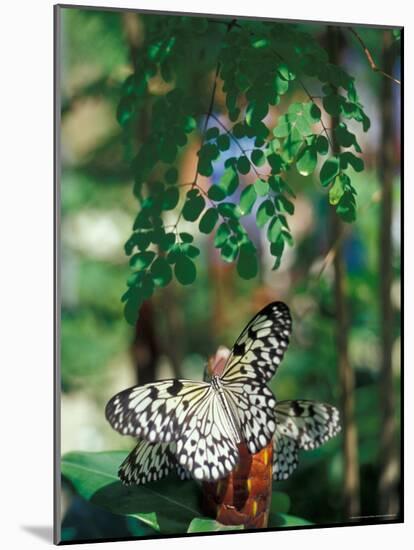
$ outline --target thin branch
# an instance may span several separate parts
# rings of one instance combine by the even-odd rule
[[[377,66],[370,51],[357,31],[351,27],[348,29],[357,39],[361,45],[366,56],[369,64],[372,70],[381,74],[387,78],[400,85],[402,82],[391,75],[387,73]]]
[[[247,154],[247,150],[243,148],[239,141],[232,133],[220,120],[216,115],[212,114],[211,116],[219,125],[229,136],[237,146],[242,153],[247,159],[251,167],[257,176],[257,177],[263,179],[261,178],[269,177],[259,173],[254,165],[248,157]]]

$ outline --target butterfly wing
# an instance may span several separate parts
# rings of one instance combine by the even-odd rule
[[[227,398],[232,404],[240,423],[242,433],[249,450],[253,454],[259,451],[268,444],[272,437],[276,426],[274,409],[276,401],[271,391],[266,384],[274,374],[287,348],[292,327],[292,323],[289,309],[283,302],[273,302],[260,311],[247,325],[235,343],[221,375],[221,381],[225,389]]]
[[[216,480],[229,474],[235,467],[240,459],[237,445],[240,439],[229,416],[229,412],[219,394],[211,388],[208,395],[191,414],[187,416],[183,423],[181,436],[177,441],[177,449],[176,456],[179,463],[195,479],[207,481]]]
[[[236,411],[235,415],[239,418],[240,428],[243,438],[251,454],[257,453],[269,443],[273,436],[276,425],[275,405],[276,401],[271,390],[264,383],[254,380],[247,380],[241,381],[233,381],[229,383],[223,379],[222,383],[224,388],[224,392],[232,410]]]
[[[168,443],[177,439],[182,431],[182,424],[187,415],[191,415],[208,394],[210,389],[210,383],[172,379],[133,387],[116,394],[107,404],[105,414],[112,427],[123,435],[131,435],[152,442]]]
[[[118,474],[122,482],[126,485],[136,484],[140,485],[149,482],[158,480],[165,476],[178,465],[170,447],[175,444],[161,443],[151,443],[141,439],[136,446],[126,458],[119,468]]]
[[[328,404],[302,400],[280,401],[276,406],[276,429],[274,437],[273,470],[273,480],[286,480],[298,465],[298,449],[311,450],[318,447],[340,432],[339,410]]]
[[[223,371],[221,378],[229,382],[249,378],[264,381],[269,381],[275,373],[283,357],[288,345],[292,327],[292,322],[288,306],[281,302],[273,302],[261,310],[247,325],[235,343]]]
[[[167,452],[161,462],[161,452],[167,450],[175,454],[176,460],[183,469],[196,479],[209,480],[222,478],[233,470],[238,461],[239,456],[237,446],[238,438],[228,413],[218,393],[214,391],[210,383],[185,380],[169,380],[133,387],[116,395],[107,403],[106,416],[111,425],[122,434],[135,436],[143,439],[152,444],[176,442],[176,449],[159,446],[145,447],[138,444],[135,455],[139,454],[138,458],[146,463],[142,470],[137,471],[138,478],[146,479],[147,471],[154,475],[151,465],[155,460],[165,468],[171,464],[171,459],[167,460]],[[179,474],[183,477],[185,473],[180,470]]]

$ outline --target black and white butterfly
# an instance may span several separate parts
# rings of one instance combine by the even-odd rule
[[[239,461],[238,445],[244,442],[253,455],[268,444],[274,435],[276,427],[275,398],[266,384],[276,372],[288,345],[292,324],[289,308],[281,302],[274,302],[265,307],[250,321],[237,340],[220,373],[213,375],[210,382],[200,382],[189,380],[167,380],[134,387],[115,395],[106,405],[106,416],[113,428],[125,435],[135,436],[141,440],[121,467],[123,478],[127,481],[134,476],[141,482],[158,479],[160,475],[179,465],[197,480],[216,480],[230,473]],[[143,464],[142,468],[134,471],[132,464]],[[172,447],[164,445],[173,443]]]
[[[277,481],[286,480],[298,466],[298,449],[311,450],[317,448],[340,432],[339,413],[337,409],[329,404],[303,400],[279,401],[275,406],[276,428],[273,438],[273,462],[272,469],[273,479]],[[181,479],[190,478],[189,472],[180,466],[176,458],[176,443],[153,443],[141,440],[124,461],[119,470],[119,476],[125,485],[136,484],[143,484],[149,481],[156,481],[167,475],[172,471],[176,472]]]
[[[276,429],[273,440],[273,460],[272,475],[274,480],[286,480],[297,467],[298,463],[298,449],[310,450],[315,449],[339,433],[341,429],[338,409],[328,404],[305,400],[279,401],[276,406]]]

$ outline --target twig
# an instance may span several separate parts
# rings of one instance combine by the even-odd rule
[[[247,153],[247,150],[243,148],[239,141],[232,133],[221,121],[216,115],[212,114],[211,116],[219,125],[229,136],[232,140],[237,146],[242,153],[247,159],[251,167],[257,176],[257,177],[263,179],[261,178],[268,177],[259,173],[254,165],[248,157],[246,153]]]
[[[356,30],[352,28],[347,29],[355,36],[361,45],[366,56],[369,64],[372,70],[381,74],[387,78],[400,85],[402,82],[391,75],[387,73],[377,66],[370,51]]]

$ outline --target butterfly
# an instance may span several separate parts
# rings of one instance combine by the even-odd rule
[[[106,417],[114,429],[124,435],[130,435],[142,439],[121,468],[126,481],[134,474],[141,482],[154,480],[172,468],[182,468],[195,479],[209,481],[225,477],[235,468],[239,460],[238,444],[245,443],[251,454],[255,454],[267,445],[272,438],[276,428],[275,398],[267,383],[275,373],[288,346],[292,325],[289,309],[283,302],[273,302],[264,308],[250,321],[236,341],[231,352],[215,371],[209,382],[184,379],[171,379],[133,387],[116,394],[108,403],[105,411]],[[143,464],[142,469],[132,474],[134,464]]]
[[[273,457],[272,474],[274,481],[286,480],[298,466],[298,449],[310,450],[315,449],[339,433],[341,429],[339,411],[331,405],[314,401],[305,400],[279,401],[276,406],[276,428],[273,440]]]
[[[339,411],[329,404],[305,400],[279,401],[275,407],[276,427],[273,439],[273,453],[272,476],[275,481],[286,480],[298,466],[298,449],[310,450],[315,449],[339,433],[341,429],[339,421]],[[150,481],[156,481],[167,475],[172,471],[176,471],[181,480],[191,477],[188,471],[181,467],[176,458],[176,443],[152,443],[141,439],[136,446],[120,466],[118,474],[124,484],[143,484]]]

